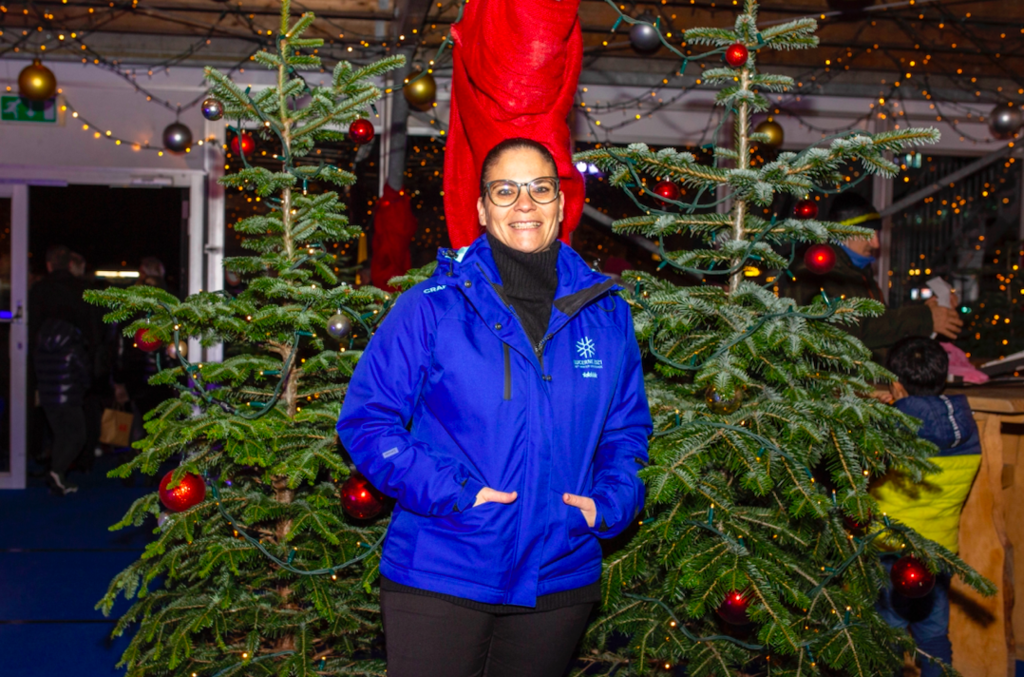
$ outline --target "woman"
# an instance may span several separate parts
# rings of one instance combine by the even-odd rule
[[[600,595],[601,549],[597,539],[616,536],[634,521],[643,505],[643,487],[636,474],[647,461],[647,439],[652,429],[629,308],[608,278],[590,270],[575,252],[556,241],[564,205],[553,158],[543,145],[524,139],[508,139],[491,150],[483,165],[478,212],[486,233],[464,250],[441,252],[435,276],[402,294],[372,340],[353,375],[338,424],[338,434],[359,470],[379,489],[397,500],[381,561],[381,603],[387,647],[388,677],[531,677],[560,677]]]

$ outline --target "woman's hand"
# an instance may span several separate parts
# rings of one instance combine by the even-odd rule
[[[478,493],[473,508],[485,503],[492,502],[507,504],[513,503],[517,498],[517,492],[501,492],[488,487],[484,487]]]
[[[592,498],[566,493],[563,496],[563,502],[568,505],[580,509],[589,527],[594,527],[597,515],[596,505]]]

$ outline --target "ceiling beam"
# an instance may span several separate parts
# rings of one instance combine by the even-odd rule
[[[111,3],[92,0],[70,0],[65,3],[58,0],[38,0],[32,3],[34,7],[66,10],[70,8],[100,9],[104,11],[115,10],[138,11],[147,9],[157,11],[188,13],[223,14],[227,9],[229,14],[235,14],[263,16],[279,16],[280,12],[272,7],[260,6],[228,5],[172,4],[149,3],[143,2],[135,4],[129,2]],[[373,11],[343,10],[310,8],[305,10],[314,12],[318,18],[391,22],[397,18],[394,11]],[[302,11],[292,11],[293,16],[302,15]]]
[[[432,4],[430,0],[395,0],[395,20],[392,25],[392,40],[398,41],[401,35],[405,35],[407,39],[412,35],[413,30],[421,30]]]

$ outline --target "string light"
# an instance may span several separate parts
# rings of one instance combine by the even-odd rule
[[[172,152],[161,146],[152,146],[147,142],[140,143],[131,141],[113,133],[112,130],[107,130],[102,134],[98,131],[93,131],[94,138],[113,141],[115,145],[120,146],[126,144],[130,146],[133,151],[156,151],[159,158],[166,152]],[[70,111],[73,118],[81,121],[83,132],[100,128],[88,120],[65,99],[60,108],[61,113]],[[196,142],[196,146],[201,147],[214,139],[212,137],[206,140],[201,139]],[[216,144],[212,144],[211,148],[216,148]],[[186,149],[186,153],[191,151]]]

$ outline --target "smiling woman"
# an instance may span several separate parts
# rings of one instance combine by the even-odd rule
[[[551,153],[541,144],[527,139],[515,138],[501,142],[490,151],[484,160],[481,181],[481,194],[477,204],[480,223],[490,235],[506,246],[524,253],[538,253],[548,249],[556,239],[564,214],[565,196],[560,192],[556,165]]]
[[[375,334],[353,375],[338,424],[339,437],[362,474],[397,503],[381,559],[381,601],[390,677],[561,676],[600,596],[601,550],[598,539],[616,536],[632,524],[643,505],[643,488],[636,474],[647,460],[647,438],[652,429],[629,306],[614,293],[614,281],[591,270],[574,251],[557,240],[566,204],[549,149],[533,140],[516,138],[501,142],[489,152],[482,166],[477,212],[486,232],[462,250],[442,250],[434,276],[402,294]]]

